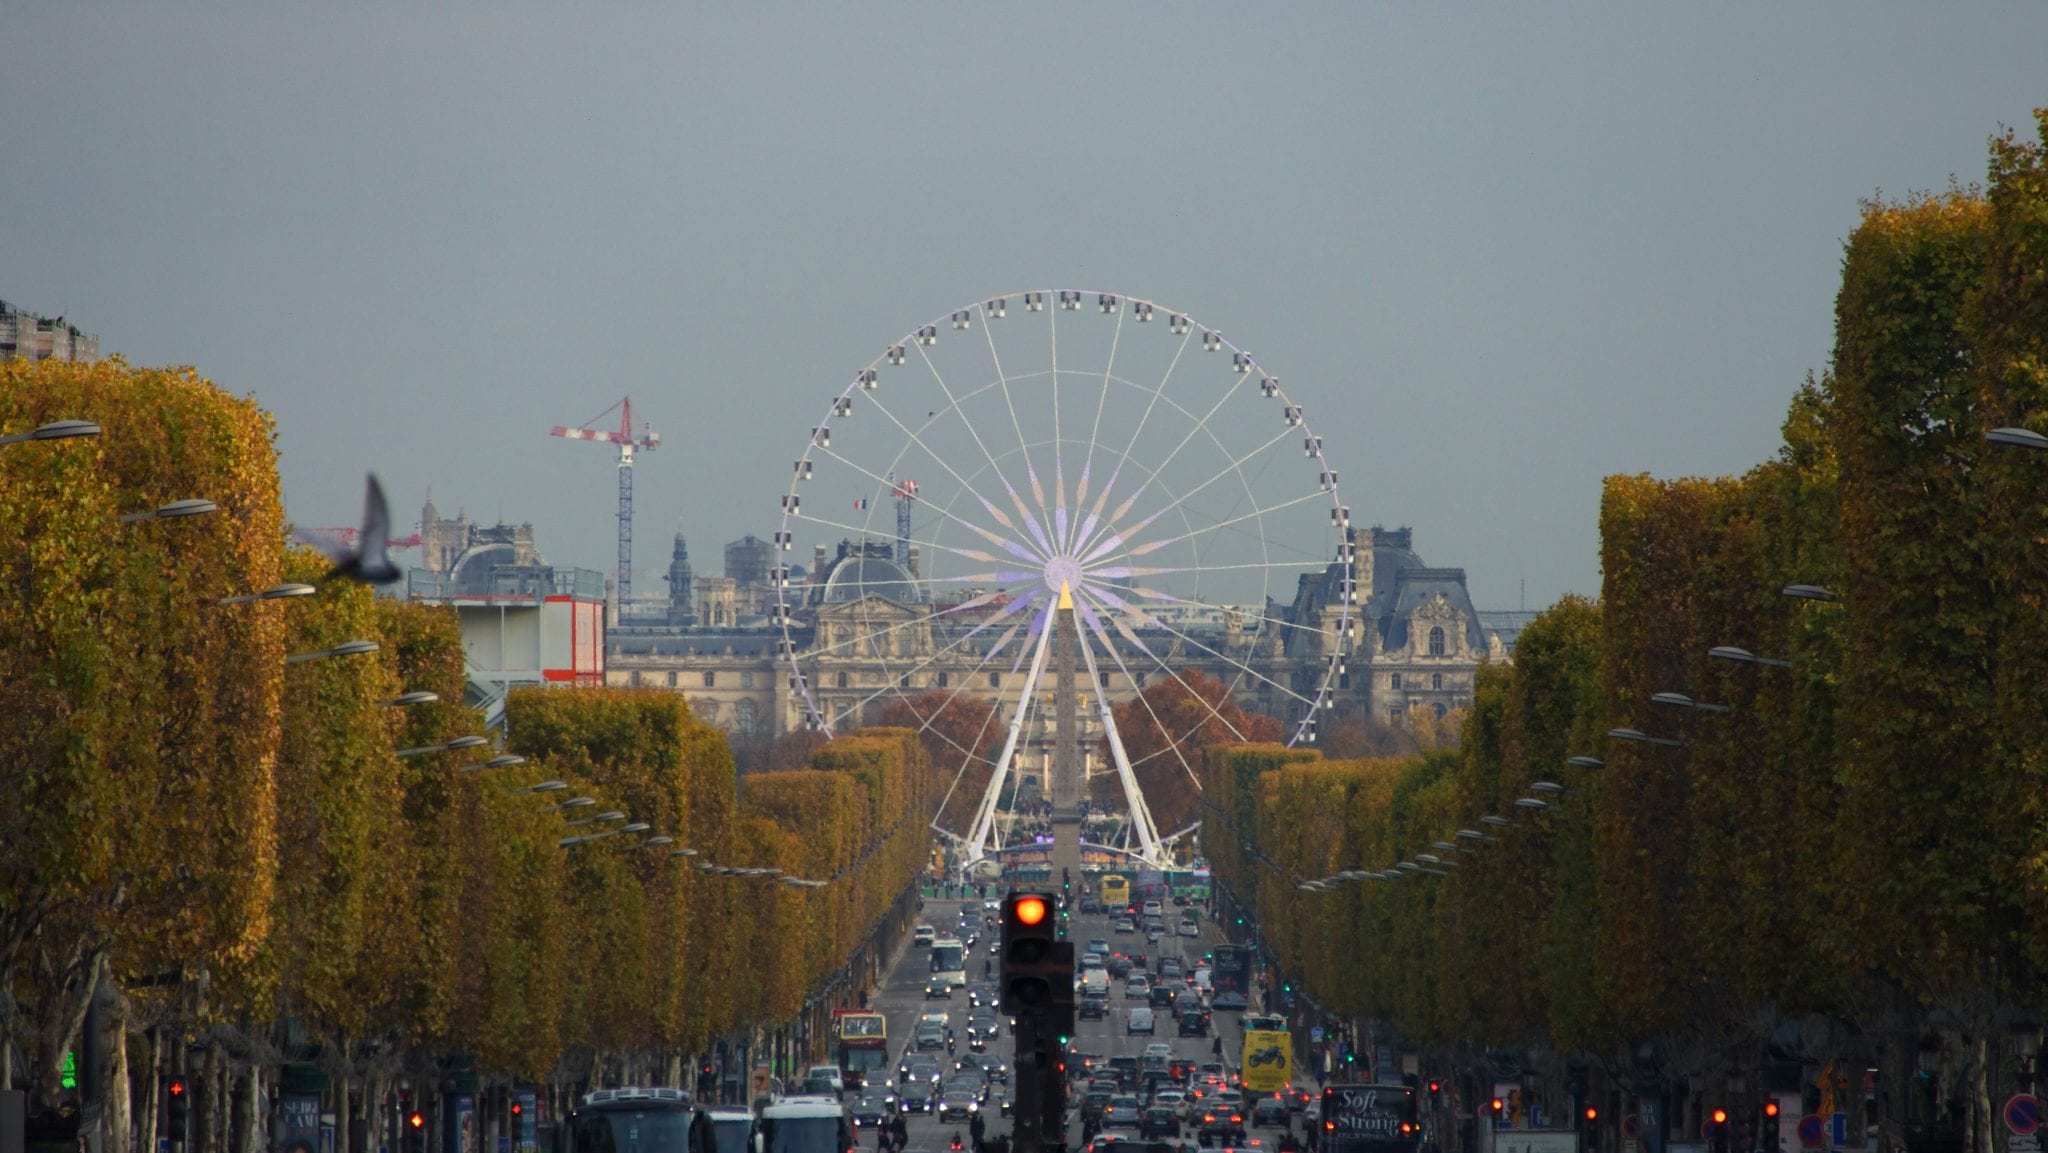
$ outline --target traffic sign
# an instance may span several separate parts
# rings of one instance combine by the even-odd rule
[[[1640,1136],[1640,1121],[1637,1114],[1632,1113],[1624,1116],[1621,1123],[1621,1132],[1624,1138],[1634,1139]]]
[[[2041,1127],[2043,1111],[2041,1100],[2030,1094],[2016,1093],[2006,1102],[2002,1112],[2003,1120],[2011,1133],[2017,1135],[2027,1135],[2037,1133]]]
[[[1819,1115],[1809,1114],[1801,1118],[1797,1127],[1797,1131],[1801,1145],[1806,1148],[1821,1148],[1826,1142],[1826,1124]]]
[[[1325,1032],[1322,1026],[1318,1025],[1312,1027],[1310,1031],[1310,1038],[1313,1043],[1319,1043],[1323,1041],[1325,1036]]]
[[[1847,1134],[1846,1113],[1838,1111],[1829,1115],[1829,1134],[1830,1144],[1835,1148],[1847,1147]]]

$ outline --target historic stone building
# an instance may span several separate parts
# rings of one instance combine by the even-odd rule
[[[1099,733],[1095,692],[1116,702],[1176,670],[1198,668],[1231,684],[1246,708],[1292,721],[1337,661],[1332,694],[1338,707],[1397,722],[1420,709],[1439,716],[1470,704],[1473,672],[1482,661],[1507,658],[1500,638],[1484,628],[1467,592],[1463,569],[1429,567],[1413,549],[1412,530],[1374,528],[1351,533],[1354,587],[1343,589],[1339,557],[1322,572],[1302,575],[1292,602],[1183,609],[1134,635],[1151,656],[1122,641],[1123,670],[1099,662],[1083,708],[1083,744],[1091,755]],[[812,699],[837,729],[872,722],[892,699],[928,691],[957,693],[992,701],[1006,725],[1022,678],[1006,648],[1001,660],[985,660],[1009,603],[1001,595],[971,608],[932,602],[915,572],[895,563],[890,541],[843,542],[833,552],[819,545],[808,574],[790,579],[796,661]],[[721,606],[731,579],[706,596],[714,578],[697,577],[697,622],[689,627],[619,627],[611,632],[608,683],[669,688],[685,693],[702,716],[739,734],[778,735],[805,727],[806,713],[790,661],[781,655],[783,632],[768,619]],[[1032,771],[1049,755],[1036,710],[1021,743],[1020,769]],[[766,582],[765,612],[774,609],[774,579]]]

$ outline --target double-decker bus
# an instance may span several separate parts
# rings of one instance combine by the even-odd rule
[[[1249,950],[1242,945],[1220,944],[1212,949],[1211,984],[1213,995],[1220,997],[1227,993],[1243,999],[1249,996],[1251,982],[1251,958]]]
[[[886,1016],[882,1012],[851,1009],[836,1009],[833,1014],[834,1041],[837,1062],[848,1090],[856,1090],[867,1083],[872,1071],[885,1070],[889,1060],[889,1053]],[[887,1079],[886,1072],[874,1077],[877,1083]]]
[[[1101,899],[1105,912],[1112,916],[1120,915],[1131,906],[1131,893],[1129,879],[1123,875],[1109,874],[1101,877],[1099,883]]]
[[[965,961],[966,947],[960,939],[950,936],[936,938],[930,949],[930,972],[935,978],[942,979],[955,988],[962,988],[966,984]]]
[[[1415,1153],[1422,1140],[1415,1089],[1402,1084],[1346,1084],[1328,1086],[1323,1090],[1321,1108],[1321,1147],[1324,1153]]]

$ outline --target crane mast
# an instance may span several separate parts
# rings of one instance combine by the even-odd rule
[[[629,395],[580,427],[554,426],[550,435],[567,439],[599,441],[616,445],[618,453],[618,537],[615,585],[619,614],[623,619],[631,592],[631,571],[633,556],[633,468],[635,448],[651,450],[660,446],[660,436],[644,426],[638,438],[633,433],[631,401]],[[621,413],[617,432],[590,427],[616,409]]]

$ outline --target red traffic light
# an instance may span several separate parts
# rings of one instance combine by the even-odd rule
[[[1046,902],[1042,898],[1035,896],[1026,896],[1018,899],[1013,906],[1016,918],[1022,925],[1035,926],[1045,919],[1048,910]]]
[[[408,1127],[414,1130],[419,1130],[424,1128],[425,1120],[423,1113],[416,1111],[409,1113],[406,1120]]]
[[[185,1093],[186,1089],[185,1082],[181,1079],[173,1079],[168,1083],[167,1092],[174,1098],[181,1096]]]
[[[1584,1110],[1584,1116],[1586,1121],[1590,1122],[1597,1121],[1598,1117],[1598,1109],[1593,1106],[1587,1106]]]
[[[1504,1099],[1497,1097],[1491,1098],[1490,1107],[1491,1111],[1496,1114],[1500,1114],[1504,1111],[1505,1103]]]
[[[1440,1092],[1441,1084],[1438,1080],[1432,1080],[1428,1082],[1428,1091],[1433,1094]]]
[[[1721,1108],[1717,1108],[1712,1111],[1711,1116],[1712,1123],[1718,1126],[1726,1124],[1728,1117],[1726,1110]]]
[[[1779,1116],[1780,1110],[1778,1103],[1774,1100],[1764,1102],[1763,1113],[1766,1118],[1775,1118]]]
[[[521,1115],[523,1111],[522,1104],[515,1101],[510,1105],[510,1111],[513,1116],[517,1116]]]

